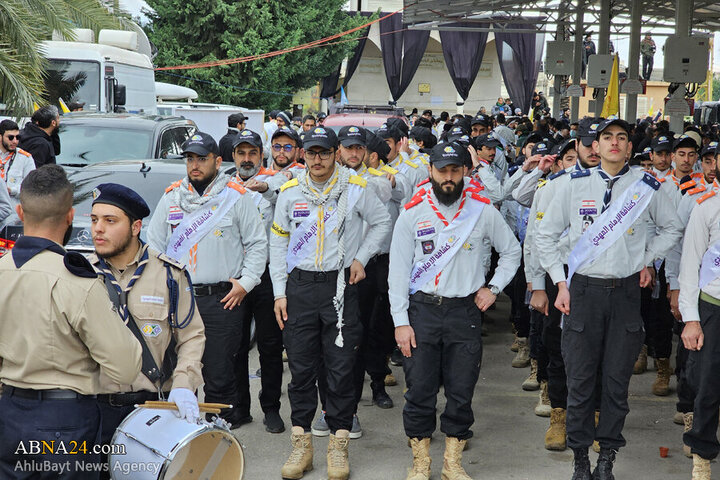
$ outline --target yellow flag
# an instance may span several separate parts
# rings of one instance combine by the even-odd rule
[[[35,102],[33,102],[33,107],[34,111],[40,110],[38,109],[40,108],[39,105]]]
[[[651,104],[650,108],[648,112],[648,116],[653,117],[654,115],[654,106],[651,98]]]
[[[70,113],[70,111],[63,99],[60,97],[59,96],[58,101],[60,106],[63,113]]]
[[[613,115],[619,115],[619,82],[618,78],[619,62],[617,53],[614,58],[609,85],[606,94],[601,116],[607,118]]]

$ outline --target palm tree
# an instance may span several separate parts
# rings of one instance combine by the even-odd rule
[[[51,38],[54,31],[66,39],[74,39],[73,28],[90,28],[97,34],[102,28],[123,28],[127,17],[118,7],[118,1],[103,2],[99,0],[0,0],[0,103],[4,103],[6,112],[18,116],[25,115],[32,111],[33,102],[41,105],[48,102],[42,100],[45,96],[43,79],[46,74],[41,42]]]

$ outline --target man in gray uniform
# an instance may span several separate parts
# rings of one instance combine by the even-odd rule
[[[24,225],[24,235],[16,243],[11,253],[0,259],[0,360],[0,381],[4,387],[0,399],[0,478],[57,479],[62,472],[62,478],[97,480],[99,473],[93,464],[99,463],[100,455],[91,452],[100,444],[101,414],[95,397],[101,388],[101,375],[119,384],[129,384],[137,378],[141,363],[141,346],[113,309],[105,288],[90,264],[81,254],[64,251],[61,245],[67,241],[73,220],[73,189],[63,169],[55,164],[31,171],[22,183],[18,214]],[[81,454],[70,456],[56,449],[46,454],[30,454],[30,440],[58,446],[61,442],[69,451],[74,443]],[[36,469],[48,460],[53,468]]]
[[[436,425],[435,398],[442,383],[448,402],[441,418],[441,429],[447,436],[442,476],[452,480],[469,480],[461,465],[461,453],[468,438],[472,437],[471,427],[474,421],[471,405],[474,389],[478,379],[482,352],[481,329],[481,313],[491,306],[500,292],[512,279],[520,263],[521,249],[509,227],[488,199],[479,194],[479,188],[471,184],[466,185],[463,176],[469,153],[463,145],[454,142],[435,145],[430,156],[430,186],[419,190],[399,217],[394,230],[390,253],[389,295],[397,343],[405,357],[403,364],[408,390],[403,415],[404,428],[413,449],[413,468],[408,475],[408,480],[428,480],[430,472],[429,442]],[[491,246],[501,254],[493,278],[485,284],[485,259]]]
[[[349,477],[348,444],[354,408],[353,368],[362,328],[358,318],[358,300],[357,285],[365,276],[364,268],[370,258],[378,251],[390,228],[390,215],[375,194],[366,190],[367,181],[336,163],[337,135],[330,129],[317,127],[305,134],[304,142],[307,165],[305,172],[283,185],[277,201],[270,245],[270,270],[275,298],[275,312],[278,323],[283,330],[292,378],[288,391],[291,410],[293,452],[281,470],[284,478],[301,478],[304,472],[312,468],[311,422],[317,407],[316,378],[321,359],[325,366],[328,386],[326,420],[331,433],[328,448],[328,477],[334,480],[343,480]],[[363,236],[365,224],[369,227]]]
[[[573,480],[590,480],[590,468],[587,449],[597,438],[601,449],[593,480],[611,480],[616,451],[626,444],[621,431],[629,409],[627,402],[629,381],[643,338],[640,310],[640,289],[652,282],[648,267],[656,259],[662,258],[681,237],[680,225],[672,203],[654,177],[638,169],[630,169],[626,163],[632,149],[628,123],[613,117],[597,126],[597,138],[592,145],[601,158],[600,168],[570,173],[570,181],[554,192],[553,200],[538,227],[536,242],[542,265],[558,288],[555,305],[564,315],[562,351],[567,373],[568,398],[567,405],[567,423],[568,445],[574,450],[575,460]],[[566,277],[561,252],[557,247],[566,228],[572,248],[568,261],[568,273]],[[602,375],[599,425],[593,426],[594,396],[597,374]],[[648,222],[653,222],[659,233],[648,241]]]
[[[235,428],[251,421],[247,365],[244,374],[231,375],[235,369],[236,355],[247,355],[249,344],[245,297],[259,283],[266,264],[267,252],[267,238],[258,209],[245,188],[230,177],[219,172],[222,162],[216,142],[210,135],[198,132],[182,145],[188,176],[168,187],[156,208],[148,227],[148,242],[150,247],[187,266],[192,280],[197,306],[205,326],[206,346],[202,357],[205,401],[232,404],[237,407],[221,415]]]

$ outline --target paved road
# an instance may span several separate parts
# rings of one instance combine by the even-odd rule
[[[473,429],[475,433],[463,462],[468,473],[475,479],[503,480],[508,479],[547,480],[570,479],[572,452],[549,452],[543,448],[544,434],[550,419],[534,416],[533,409],[537,401],[537,392],[524,392],[520,386],[530,369],[512,369],[510,364],[514,354],[508,349],[513,338],[507,321],[509,306],[505,297],[501,297],[498,308],[489,313],[489,335],[484,338],[483,364],[473,403],[476,420]],[[692,462],[682,454],[682,427],[673,423],[675,396],[657,397],[649,392],[656,372],[651,371],[634,377],[631,384],[630,413],[627,419],[624,432],[628,445],[618,453],[615,471],[617,479],[658,480],[689,478]],[[401,367],[392,367],[400,385],[387,388],[396,405],[393,409],[383,410],[371,405],[370,389],[368,379],[358,413],[364,432],[363,438],[350,442],[351,480],[367,480],[404,479],[412,458],[402,426],[403,376]],[[245,480],[280,479],[280,469],[290,452],[289,413],[286,391],[289,374],[287,367],[285,371],[281,414],[289,430],[282,434],[268,434],[262,424],[262,413],[256,399],[260,386],[259,378],[250,380],[253,399],[252,413],[255,421],[236,430],[235,434],[244,446],[246,459]],[[303,478],[309,480],[326,479],[326,461],[327,437],[314,439],[315,469]],[[431,447],[433,479],[439,480],[445,437],[438,431],[435,435]],[[257,350],[251,352],[250,366],[253,373],[259,366]],[[659,446],[669,446],[669,458],[659,458]],[[442,410],[445,400],[441,392],[438,398],[438,410]],[[591,451],[591,461],[597,456]]]

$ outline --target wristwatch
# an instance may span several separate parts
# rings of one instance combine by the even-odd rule
[[[500,289],[496,286],[491,284],[487,287],[493,295],[498,296],[500,292]]]

